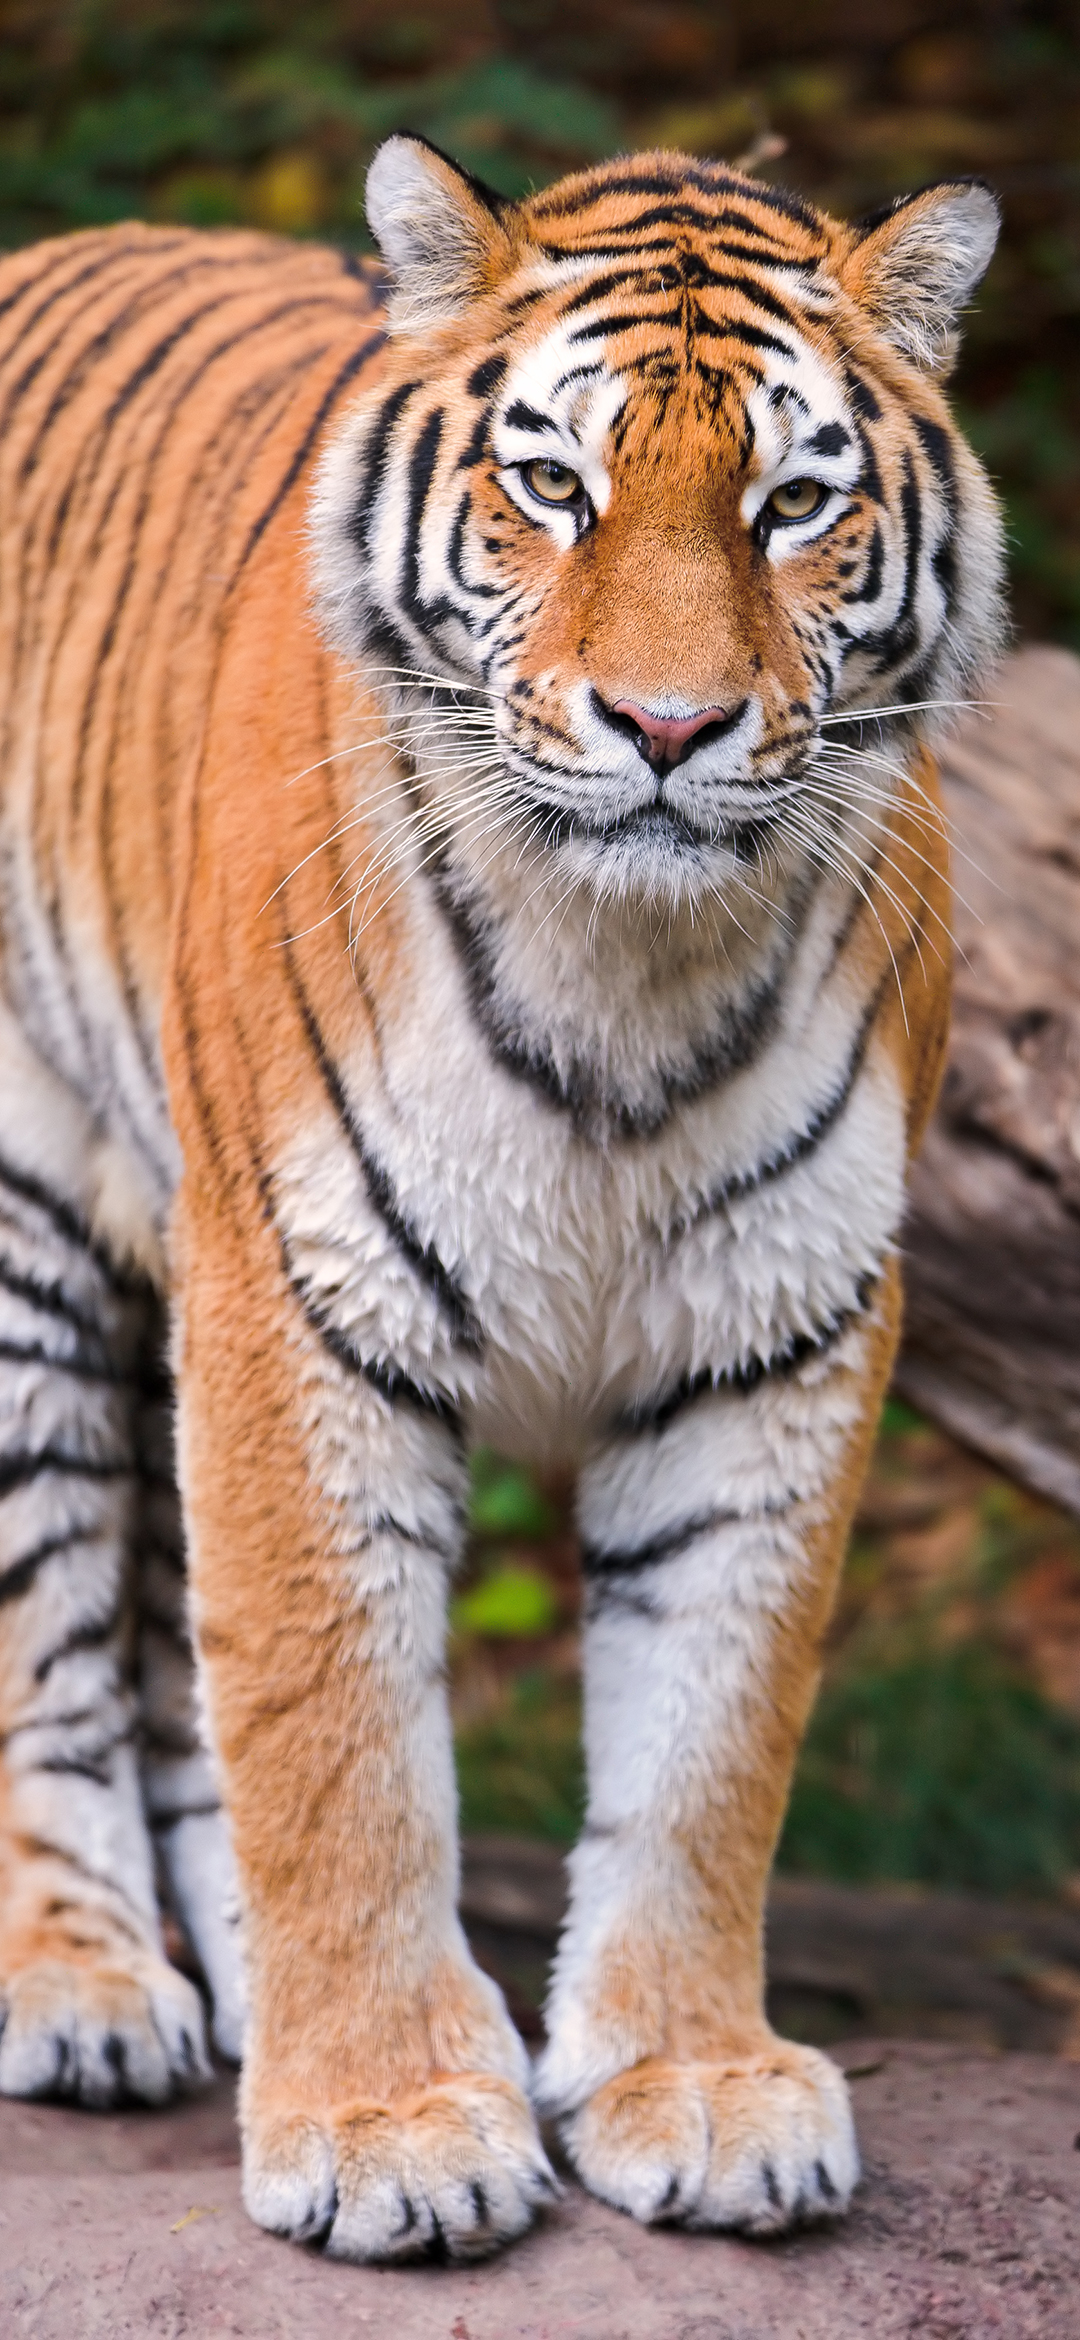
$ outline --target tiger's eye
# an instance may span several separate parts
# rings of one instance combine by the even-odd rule
[[[538,459],[522,466],[522,475],[528,488],[541,501],[555,505],[567,505],[582,494],[582,481],[571,469],[552,459]]]
[[[819,481],[806,478],[786,482],[776,488],[767,500],[767,510],[779,521],[796,521],[808,518],[821,508],[828,491]]]

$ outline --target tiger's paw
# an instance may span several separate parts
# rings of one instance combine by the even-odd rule
[[[527,2099],[511,2081],[484,2075],[462,2075],[439,2080],[387,2105],[365,2100],[337,2108],[320,2119],[293,2114],[251,2123],[245,2138],[244,2201],[258,2224],[297,2241],[319,2242],[330,2257],[357,2262],[429,2258],[479,2259],[521,2235],[531,2224],[537,2208],[558,2193]]]
[[[563,2140],[579,2176],[594,2194],[648,2224],[664,2222],[696,2229],[738,2229],[754,2235],[776,2234],[795,2224],[834,2217],[846,2210],[860,2171],[847,2087],[840,2070],[818,2051],[779,2041],[759,2054],[720,2062],[679,2064],[659,2058],[647,2060],[609,2081],[560,2126]]]
[[[202,2004],[191,1982],[148,1949],[123,1960],[84,1961],[44,1955],[5,1973],[0,1980],[0,2096],[32,2098],[58,2097],[98,2110],[134,2101],[158,2106],[205,2083],[211,2076],[206,2052]]]

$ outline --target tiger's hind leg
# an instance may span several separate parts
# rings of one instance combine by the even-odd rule
[[[30,2096],[58,2094],[99,2107],[131,2097],[155,2103],[207,2073],[201,2004],[192,1986],[164,1958],[139,1780],[133,1674],[132,1548],[138,1488],[132,1427],[143,1352],[145,1296],[138,1283],[114,1274],[93,1245],[77,1211],[28,1156],[39,1099],[24,1074],[0,1170],[0,2017],[0,2094]],[[26,1150],[12,1159],[16,1133]]]
[[[138,1671],[143,1797],[165,1895],[198,1961],[213,2001],[213,2041],[221,2054],[239,2063],[243,2036],[245,1990],[239,1939],[239,1905],[231,1843],[200,1714],[188,1613],[186,1557],[175,1468],[172,1383],[164,1374],[142,1391],[136,1435],[140,1476],[140,1511],[137,1540]]]

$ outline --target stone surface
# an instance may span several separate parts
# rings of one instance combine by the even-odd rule
[[[169,2113],[96,2116],[55,2108],[0,2104],[0,2332],[10,2340],[300,2340],[642,2340],[926,2340],[1077,2340],[1080,2326],[1080,2072],[1075,2065],[1032,2055],[973,2056],[947,2047],[862,2041],[837,2057],[851,2073],[867,2175],[847,2223],[770,2245],[642,2230],[568,2186],[563,2202],[537,2231],[499,2261],[471,2269],[361,2270],[341,2267],[259,2233],[242,2214],[231,2082],[219,2080],[211,2097]]]

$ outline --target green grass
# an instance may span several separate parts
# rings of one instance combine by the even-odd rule
[[[863,1660],[838,1675],[822,1692],[800,1760],[778,1860],[785,1868],[856,1882],[903,1880],[1003,1894],[1055,1889],[1080,1866],[1080,1724],[1054,1708],[990,1646],[974,1640],[948,1649],[915,1651],[892,1662]]]
[[[974,1640],[951,1649],[904,1655],[895,1663],[865,1661],[830,1682],[819,1701],[800,1759],[779,1855],[781,1869],[860,1883],[906,1881],[1003,1895],[1053,1891],[1080,1868],[1080,1724],[1051,1705],[986,1645]],[[577,1687],[536,1668],[511,1685],[503,1712],[459,1733],[458,1758],[463,1825],[470,1829],[519,1831],[563,1846],[574,1841],[584,1797]]]
[[[577,1683],[535,1668],[522,1673],[510,1688],[503,1711],[458,1732],[457,1757],[462,1826],[466,1829],[514,1831],[566,1846],[576,1839],[584,1808],[583,1773],[580,1739],[580,1703]]]

